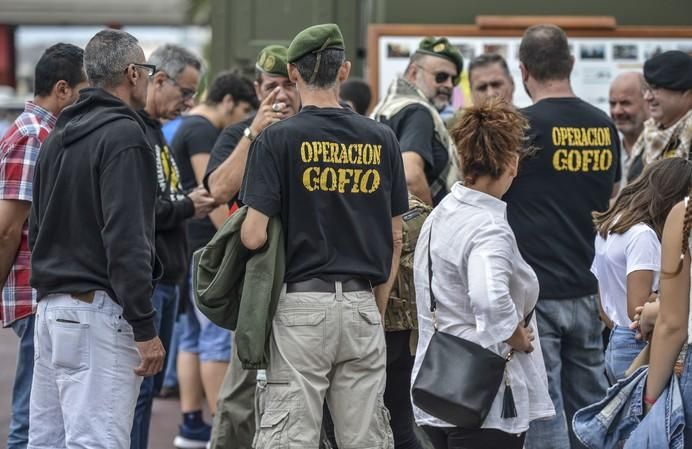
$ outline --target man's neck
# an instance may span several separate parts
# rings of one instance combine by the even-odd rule
[[[336,88],[324,89],[314,89],[300,86],[299,92],[303,107],[308,106],[313,106],[319,108],[341,108],[340,104],[338,100],[338,96]]]
[[[628,156],[631,154],[631,151],[640,134],[643,132],[644,127],[642,126],[632,133],[624,134],[623,133],[622,146]]]
[[[692,110],[692,105],[691,108],[686,109],[688,110],[682,110],[685,112],[682,112],[673,118],[669,120],[665,123],[658,123],[659,127],[663,129],[667,129],[677,124],[682,118],[686,116],[689,111]]]
[[[571,87],[569,79],[562,80],[551,80],[540,83],[534,83],[531,90],[532,99],[534,103],[536,103],[541,100],[549,98],[571,98],[576,97]]]
[[[190,115],[197,115],[201,116],[205,118],[215,127],[219,129],[223,129],[223,120],[221,114],[215,106],[203,103],[196,106],[190,110]]]
[[[44,97],[38,96],[34,96],[33,103],[49,112],[54,116],[58,117],[57,116],[61,111],[58,105],[58,101],[51,96]]]

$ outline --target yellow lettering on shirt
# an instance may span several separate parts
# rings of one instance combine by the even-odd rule
[[[380,167],[382,144],[360,143],[346,144],[326,141],[301,142],[300,151],[301,161],[307,165],[302,172],[302,183],[306,190],[310,192],[316,191],[359,194],[370,194],[375,192],[379,189],[381,182]]]
[[[590,172],[607,171],[611,169],[613,162],[613,153],[611,148],[612,142],[611,131],[609,127],[576,128],[571,127],[553,127],[551,131],[551,138],[553,145],[557,148],[553,154],[552,162],[553,168],[557,171],[580,172]]]

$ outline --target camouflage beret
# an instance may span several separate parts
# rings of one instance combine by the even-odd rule
[[[646,81],[651,85],[675,91],[685,91],[692,88],[692,56],[682,51],[666,51],[651,58],[645,62],[643,71]]]
[[[448,39],[443,37],[439,38],[428,36],[421,41],[418,48],[415,53],[424,54],[440,57],[446,59],[455,64],[456,67],[459,74],[463,71],[463,58],[459,50],[449,43]]]
[[[256,69],[267,74],[288,77],[287,66],[287,48],[280,45],[270,45],[265,47],[260,52],[256,64]]]
[[[318,53],[328,48],[345,50],[344,40],[338,25],[334,24],[323,24],[310,27],[300,32],[293,40],[287,50],[287,62],[292,63],[306,55],[312,53]]]

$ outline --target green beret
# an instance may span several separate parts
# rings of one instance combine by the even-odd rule
[[[643,71],[646,81],[651,85],[675,91],[685,91],[692,88],[692,56],[682,51],[666,51],[651,58],[645,62]]]
[[[287,59],[290,64],[304,56],[311,53],[318,53],[328,48],[345,50],[344,40],[338,25],[334,24],[323,24],[310,27],[300,32],[293,40],[287,50]]]
[[[463,67],[463,58],[459,50],[449,43],[448,39],[443,37],[439,38],[428,36],[423,39],[420,43],[416,53],[425,54],[440,57],[446,59],[455,64],[457,68],[458,74],[461,74]]]
[[[257,69],[267,74],[288,77],[287,64],[287,48],[280,45],[270,45],[265,47],[260,52],[256,64]]]

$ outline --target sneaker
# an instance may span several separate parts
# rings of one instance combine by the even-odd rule
[[[202,426],[194,428],[183,425],[179,425],[179,433],[174,440],[174,446],[179,449],[204,449],[206,448],[211,436],[211,427],[205,423]]]

